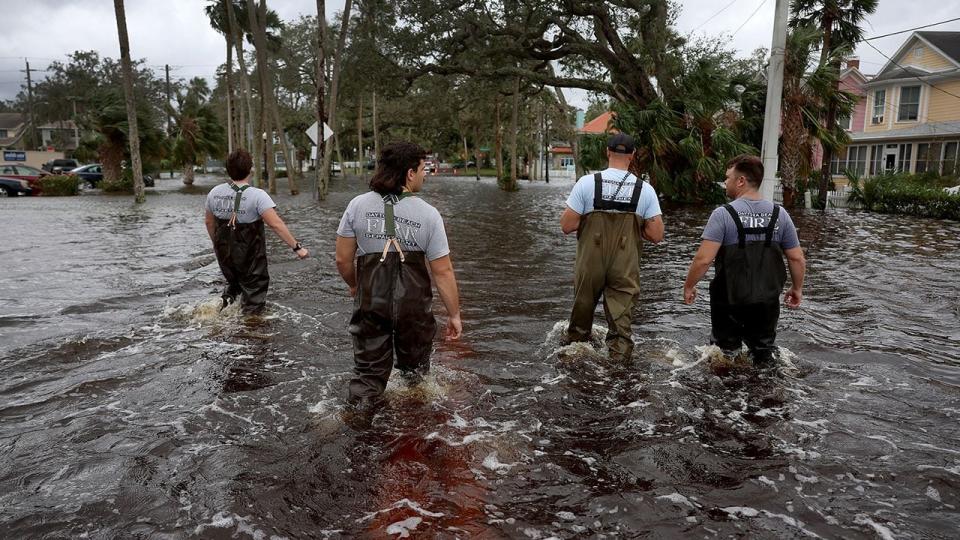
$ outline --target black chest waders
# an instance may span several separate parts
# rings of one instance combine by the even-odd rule
[[[608,329],[606,344],[611,358],[625,360],[631,357],[634,345],[631,336],[632,313],[639,291],[639,264],[642,247],[643,220],[636,212],[644,182],[638,179],[629,202],[616,202],[616,198],[629,175],[623,177],[612,199],[602,198],[602,177],[598,172],[594,177],[594,211],[582,216],[579,229],[575,271],[574,303],[567,335],[571,341],[588,341],[591,336],[595,308],[602,294]]]
[[[409,250],[410,245],[416,246],[416,238],[410,235],[417,230],[410,227],[402,228],[398,239],[396,222],[399,218],[395,216],[394,207],[400,200],[413,194],[384,196],[384,227],[385,245],[382,253],[370,253],[357,257],[357,289],[349,330],[353,338],[355,361],[355,375],[349,383],[349,402],[354,403],[378,399],[382,394],[394,366],[403,373],[415,376],[428,372],[433,341],[436,334],[436,323],[432,310],[432,285],[424,252]],[[402,250],[404,242],[409,242],[407,251]]]
[[[243,192],[249,185],[238,186],[231,183],[231,187],[236,193],[234,201],[234,211],[229,219],[217,219],[214,237],[214,250],[222,273],[228,282],[222,294],[224,306],[235,301],[237,295],[241,296],[243,312],[249,314],[259,313],[264,309],[269,282],[265,241],[265,231],[263,221],[259,219],[251,223],[239,223],[237,217]]]
[[[725,204],[724,209],[729,213],[737,228],[737,243],[723,246],[719,250],[715,261],[716,273],[710,285],[712,342],[729,354],[737,352],[745,341],[756,363],[766,363],[773,359],[776,351],[775,345],[776,327],[779,317],[779,299],[786,281],[786,272],[781,245],[772,241],[780,213],[780,205],[774,205],[769,224],[763,227],[744,227],[739,215],[730,204]],[[763,235],[763,240],[747,241],[747,235]]]

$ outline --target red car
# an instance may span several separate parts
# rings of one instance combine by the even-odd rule
[[[32,190],[32,195],[40,195],[41,189],[39,179],[50,174],[47,172],[27,165],[7,163],[0,165],[0,176],[22,180],[26,180],[29,184]]]

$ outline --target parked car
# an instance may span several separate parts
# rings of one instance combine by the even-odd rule
[[[44,176],[49,176],[47,172],[27,165],[6,163],[0,166],[0,176],[28,181],[32,190],[34,195],[39,195],[41,192],[41,186],[39,180]]]
[[[54,159],[45,163],[41,168],[46,171],[53,174],[62,174],[71,171],[80,166],[79,162],[75,159],[63,158],[61,159]]]
[[[21,196],[30,196],[33,192],[28,181],[16,178],[0,177],[0,197]]]
[[[335,175],[342,174],[342,168],[340,163],[338,162],[332,162],[331,165],[331,175]]]
[[[436,173],[437,169],[437,163],[434,161],[429,159],[424,161],[425,173],[431,174]]]
[[[78,176],[81,181],[91,187],[97,187],[97,186],[103,178],[102,165],[97,163],[86,165],[74,169],[68,174]]]

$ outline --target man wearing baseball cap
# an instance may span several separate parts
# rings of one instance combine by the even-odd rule
[[[634,345],[631,335],[632,311],[640,290],[639,263],[643,239],[656,243],[663,240],[664,228],[658,199],[654,188],[628,171],[635,153],[634,139],[625,133],[615,133],[608,138],[607,147],[608,168],[595,174],[583,176],[578,180],[566,202],[566,208],[559,219],[564,235],[577,231],[578,243],[575,267],[574,304],[567,332],[568,341],[588,341],[591,336],[595,308],[601,296],[608,325],[606,344],[611,359],[627,360],[631,358]]]

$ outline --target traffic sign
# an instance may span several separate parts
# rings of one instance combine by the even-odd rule
[[[306,131],[307,136],[315,143],[313,144],[318,144],[319,142],[317,137],[318,133],[318,123],[314,122]],[[333,135],[331,128],[324,122],[323,129],[323,141],[325,141]]]

